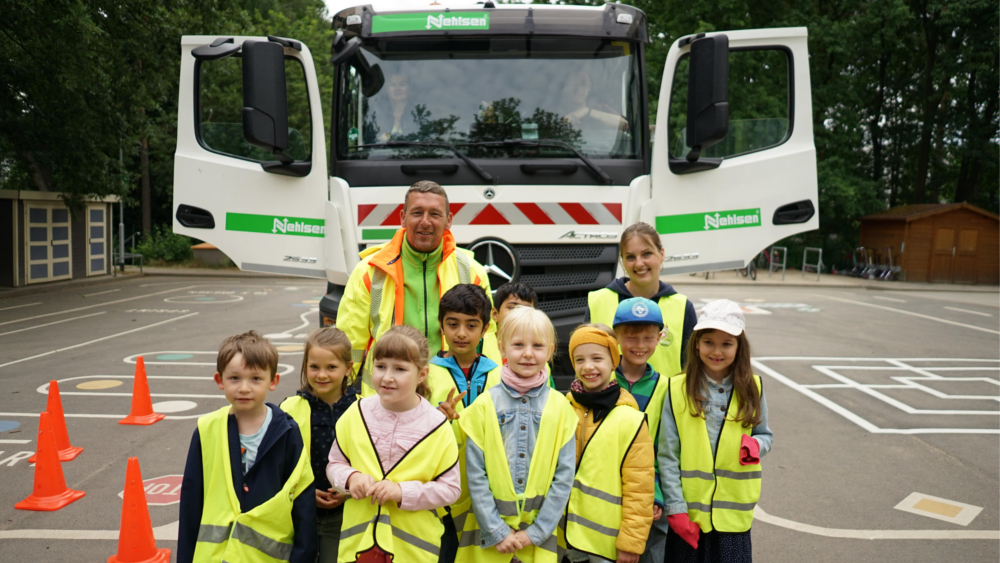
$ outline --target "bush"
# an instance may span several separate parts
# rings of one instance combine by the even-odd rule
[[[147,237],[136,247],[136,251],[144,256],[146,261],[159,260],[169,263],[184,262],[192,259],[191,241],[188,237],[173,233],[168,227],[160,226],[155,226],[151,235]]]

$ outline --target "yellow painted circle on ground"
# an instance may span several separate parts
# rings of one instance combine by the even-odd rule
[[[93,380],[81,383],[76,386],[78,389],[91,390],[96,390],[107,389],[119,386],[124,383],[120,380]]]
[[[302,351],[304,346],[295,344],[297,345],[285,345],[277,346],[276,349],[280,352],[297,352]]]

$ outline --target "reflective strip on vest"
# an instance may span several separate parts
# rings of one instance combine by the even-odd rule
[[[373,270],[370,299],[370,321],[371,327],[370,332],[373,336],[372,346],[374,343],[374,339],[380,336],[379,332],[381,324],[380,308],[381,308],[385,283],[387,275],[384,271],[379,268],[374,268]],[[371,350],[369,350],[367,360],[364,362],[362,376],[362,395],[367,396],[374,394],[374,384],[372,379]]]
[[[471,284],[471,265],[468,256],[458,248],[454,252],[456,259],[457,270],[460,284]]]
[[[715,530],[722,532],[746,532],[752,525],[754,507],[760,496],[762,472],[759,464],[740,465],[739,454],[742,436],[751,435],[752,430],[735,421],[739,406],[736,393],[732,393],[726,416],[721,429],[715,455],[711,449],[704,417],[692,417],[689,409],[685,373],[669,379],[669,395],[674,418],[682,445],[680,461],[681,483],[690,518],[705,533]],[[754,380],[760,393],[762,380],[754,374]]]
[[[574,435],[578,417],[564,396],[549,389],[536,440],[535,453],[531,460],[524,494],[518,495],[514,486],[504,448],[492,392],[486,391],[467,408],[458,421],[465,435],[483,452],[487,476],[498,512],[506,523],[514,529],[525,530],[533,522],[544,503],[555,472],[555,455],[542,455],[543,452],[558,452]],[[474,513],[469,511],[455,517],[456,529],[460,531],[458,554],[456,560],[471,563],[510,563],[512,554],[501,554],[494,548],[484,549],[484,541]],[[564,550],[560,548],[558,537],[554,534],[540,545],[527,547],[518,551],[515,557],[524,563],[557,563],[562,557]]]
[[[436,563],[440,549],[440,541],[444,528],[436,512],[431,510],[410,511],[400,510],[395,502],[389,502],[382,506],[370,504],[369,499],[356,500],[348,499],[345,504],[338,559],[343,562],[354,561],[358,554],[369,550],[376,545],[399,562]],[[458,450],[452,426],[444,421],[409,450],[395,466],[385,474],[368,432],[359,401],[351,405],[338,421],[336,427],[337,435],[356,437],[338,443],[354,468],[379,480],[431,482],[457,464]]]
[[[616,541],[622,520],[622,485],[620,469],[628,452],[646,419],[645,415],[631,406],[619,405],[612,409],[599,425],[584,448],[577,466],[576,476],[567,506],[564,536],[567,547],[594,554],[611,561],[617,560]]]
[[[308,451],[305,447],[288,479],[272,498],[246,512],[242,512],[233,487],[233,476],[229,457],[228,428],[229,406],[198,419],[198,427],[203,455],[202,461],[204,502],[194,557],[196,561],[219,561],[224,560],[269,563],[288,560],[293,549],[294,527],[291,517],[292,505],[299,494],[306,490],[313,480]]]
[[[684,320],[688,300],[684,294],[676,293],[672,295],[660,297],[658,303],[668,333],[658,344],[655,351],[648,361],[658,373],[669,378],[682,371],[681,360]],[[591,323],[602,323],[612,327],[619,300],[619,294],[608,288],[605,288],[588,293],[588,302]]]

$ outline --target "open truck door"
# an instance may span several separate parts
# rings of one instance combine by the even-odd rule
[[[806,28],[785,28],[712,33],[683,38],[672,45],[665,66],[652,151],[651,198],[640,209],[641,220],[657,227],[667,255],[663,274],[743,268],[755,255],[782,238],[818,228],[818,195],[815,150],[813,140],[810,79]]]
[[[349,208],[329,202],[327,162],[320,97],[313,60],[307,47],[298,41],[274,37],[237,37],[183,36],[179,94],[177,144],[175,157],[173,207],[173,232],[204,240],[220,249],[243,270],[328,278],[328,270],[348,272],[343,234],[341,211]]]

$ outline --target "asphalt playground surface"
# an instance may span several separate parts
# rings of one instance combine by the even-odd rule
[[[763,459],[763,491],[752,531],[757,561],[864,562],[994,562],[1000,559],[1000,300],[997,293],[873,291],[819,287],[716,286],[703,284],[676,287],[698,305],[713,298],[730,298],[744,305],[757,373],[762,376],[775,438],[772,452]],[[127,458],[138,456],[151,505],[149,509],[159,546],[175,549],[179,481],[196,418],[226,405],[212,378],[217,347],[224,337],[253,328],[269,337],[279,349],[281,382],[269,398],[274,404],[296,392],[304,336],[314,329],[324,282],[269,278],[148,277],[0,300],[0,561],[104,561],[115,552]],[[39,412],[45,409],[47,383],[58,379],[71,443],[85,449],[76,459],[61,464],[68,486],[87,495],[55,513],[14,510],[13,506],[31,493],[34,467],[26,461],[35,448]],[[144,356],[155,410],[169,416],[152,426],[121,426],[117,422],[129,412],[135,357]]]

